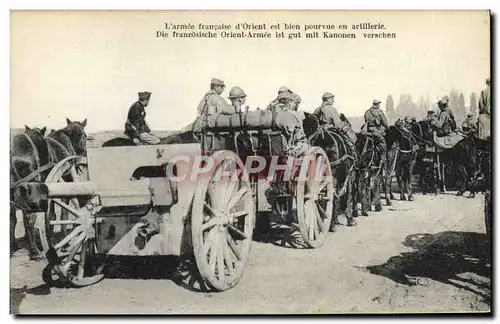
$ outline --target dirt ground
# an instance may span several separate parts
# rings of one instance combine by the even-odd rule
[[[26,250],[19,250],[11,259],[11,312],[24,314],[139,313],[197,314],[202,313],[218,314],[367,313],[474,312],[489,312],[491,291],[490,284],[491,264],[489,260],[489,244],[486,239],[483,212],[483,194],[474,198],[456,197],[450,193],[437,196],[417,196],[414,202],[394,201],[394,207],[385,206],[381,213],[372,212],[369,217],[358,217],[358,226],[349,228],[341,225],[335,233],[330,233],[324,246],[315,250],[293,249],[262,242],[253,242],[251,253],[244,275],[236,287],[223,293],[196,292],[171,279],[171,272],[176,261],[168,259],[144,260],[119,266],[115,272],[96,285],[80,289],[51,288],[42,283],[41,272],[46,263],[29,261]]]

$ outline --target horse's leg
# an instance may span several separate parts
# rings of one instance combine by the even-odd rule
[[[15,232],[17,221],[16,212],[16,208],[13,206],[11,206],[10,213],[10,237],[11,247],[11,251],[10,255],[12,256],[18,249],[18,247],[15,236]]]
[[[400,200],[406,200],[405,194],[404,193],[403,174],[402,166],[400,163],[396,168],[396,177],[400,194]]]
[[[352,177],[347,178],[348,182],[346,190],[346,202],[347,200],[346,210],[347,226],[353,226],[357,225],[355,219],[354,221],[353,208],[352,203],[353,199],[352,195],[353,185]]]
[[[36,214],[23,212],[23,218],[25,233],[26,238],[28,242],[28,248],[29,256],[30,260],[40,260],[44,258],[38,247],[36,243],[34,231],[34,227],[36,220]]]
[[[414,166],[416,162],[416,160],[412,158],[409,163],[408,178],[408,184],[407,182],[408,190],[408,200],[413,202],[414,198],[412,190],[412,178]]]
[[[465,165],[466,164],[460,163],[459,164],[457,167],[458,175],[459,176],[460,186],[458,191],[456,195],[459,196],[463,196],[463,195],[465,191],[467,179],[467,173]]]
[[[381,175],[378,175],[374,180],[373,194],[374,196],[373,198],[375,210],[376,211],[378,212],[382,210],[381,199],[380,194],[381,184],[382,178],[381,180]]]
[[[367,182],[367,178],[361,178],[359,184],[360,182],[360,191],[359,191],[361,195],[361,214],[364,216],[368,216],[368,211],[372,210],[371,209],[370,200],[369,195],[370,197],[370,192],[369,187]]]

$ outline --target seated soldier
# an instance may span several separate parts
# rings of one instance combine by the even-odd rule
[[[467,116],[467,117],[462,124],[462,131],[467,134],[469,135],[474,134],[477,132],[477,125],[475,120],[474,119],[474,114],[470,113]]]
[[[380,105],[381,101],[375,98],[372,103],[372,107],[367,110],[364,115],[367,131],[371,135],[376,139],[377,145],[381,153],[381,157],[384,162],[386,158],[387,147],[384,135],[385,135],[385,131],[388,127],[387,120],[384,113],[380,109]]]
[[[279,102],[279,98],[278,98],[280,94],[285,93],[293,94],[293,92],[287,87],[283,86],[279,88],[278,93],[278,97],[277,97],[268,105],[267,110],[271,110],[274,111],[275,107]]]
[[[433,126],[437,129],[437,133],[438,137],[443,137],[448,135],[456,129],[456,123],[452,112],[448,107],[448,101],[445,97],[438,102],[439,109],[440,107],[440,112],[437,118],[432,121],[431,124]]]
[[[160,141],[157,137],[152,134],[150,129],[145,120],[146,115],[145,108],[148,106],[151,95],[151,92],[139,92],[139,100],[132,105],[129,109],[127,120],[125,124],[125,134],[133,140],[137,145],[142,143],[154,145],[159,143]]]

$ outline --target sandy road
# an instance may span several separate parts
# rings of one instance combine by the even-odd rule
[[[205,293],[195,292],[178,285],[169,279],[138,279],[131,277],[123,279],[106,278],[97,285],[80,289],[48,288],[41,279],[42,262],[30,262],[22,249],[11,260],[11,292],[14,312],[27,313],[234,313],[241,314],[264,313],[283,313],[424,312],[489,311],[490,269],[488,244],[486,240],[483,213],[483,194],[471,199],[446,194],[438,196],[417,196],[414,202],[394,201],[394,207],[385,207],[382,212],[358,218],[358,227],[339,227],[337,233],[330,233],[324,246],[316,250],[298,250],[257,242],[253,243],[250,259],[243,277],[234,289],[221,293]],[[156,271],[152,275],[142,274],[142,278],[161,278],[164,266],[160,263],[154,265]]]

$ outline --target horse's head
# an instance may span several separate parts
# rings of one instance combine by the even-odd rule
[[[46,130],[46,127],[41,128],[33,127],[29,127],[25,125],[25,134],[29,136],[32,140],[43,140]]]
[[[421,140],[429,142],[432,142],[432,128],[430,122],[425,120],[422,120],[417,122],[412,125],[412,132],[419,137],[419,141]]]
[[[76,154],[81,155],[86,155],[86,144],[87,136],[84,129],[87,123],[87,119],[85,119],[81,122],[77,121],[72,121],[66,117],[67,125],[64,130],[68,136],[75,150]]]

